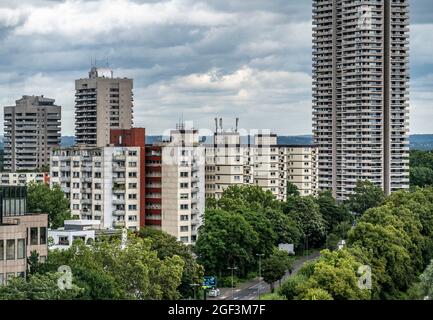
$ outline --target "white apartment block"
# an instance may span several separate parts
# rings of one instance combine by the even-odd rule
[[[205,179],[204,156],[204,147],[200,144],[198,130],[190,129],[185,129],[183,125],[171,131],[169,141],[162,143],[161,148],[162,158],[161,171],[161,230],[175,236],[178,240],[188,244],[193,244],[197,240],[198,230],[202,223],[202,217],[204,213],[205,203]]]
[[[319,148],[319,188],[332,190],[335,197],[340,200],[344,200],[353,192],[358,180],[369,180],[382,188],[386,194],[409,187],[409,12],[409,0],[362,0],[358,1],[338,0],[313,0],[313,128],[314,142]]]
[[[302,196],[316,195],[318,190],[317,175],[317,147],[309,145],[302,146],[292,145],[278,145],[276,134],[258,134],[253,137],[242,137],[239,132],[217,130],[212,144],[206,146],[206,197],[219,199],[226,188],[235,185],[256,185],[271,192],[278,200],[285,201],[287,196],[287,182],[295,184]],[[243,144],[243,138],[249,141]]]
[[[136,147],[92,147],[78,146],[69,148],[63,148],[53,151],[50,170],[51,179],[50,186],[59,185],[70,202],[72,214],[80,219],[87,220],[100,220],[101,228],[108,229],[125,227],[134,230],[138,230],[140,225],[140,191],[142,187],[140,183],[140,149]]]
[[[49,173],[42,173],[34,172],[30,173],[28,172],[18,173],[16,172],[12,173],[6,172],[2,172],[4,173],[0,173],[0,185],[19,186],[24,186],[30,183],[34,183],[49,184]]]

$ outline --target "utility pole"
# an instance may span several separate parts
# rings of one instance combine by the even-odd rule
[[[193,283],[195,284],[191,284],[189,285],[193,288],[194,296],[194,300],[196,300],[196,288],[200,286],[200,284]]]
[[[261,272],[261,258],[265,255],[263,254],[256,254],[259,258],[259,279],[258,294],[258,298],[260,301],[260,296],[261,280],[262,279]]]
[[[229,270],[231,270],[232,284],[232,300],[234,300],[234,271],[238,269],[238,267],[234,266],[232,267],[228,267]]]

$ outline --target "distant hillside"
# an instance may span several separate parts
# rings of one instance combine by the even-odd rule
[[[410,146],[411,150],[433,150],[433,134],[422,134],[418,135],[410,135]],[[278,136],[278,144],[298,145],[311,144],[312,142],[312,135],[302,135],[300,136]],[[75,136],[61,136],[61,146],[66,147],[71,146],[75,144]],[[162,136],[146,136],[146,143],[151,144],[157,141],[161,141]],[[0,136],[0,150],[4,150],[3,136]],[[210,137],[206,137],[206,142],[210,143],[212,138]],[[242,143],[247,143],[247,139],[243,139]]]

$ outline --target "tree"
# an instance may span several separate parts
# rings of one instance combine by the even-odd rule
[[[271,289],[271,293],[275,292],[274,291],[274,283],[277,281],[282,279],[288,269],[291,269],[292,261],[290,257],[287,252],[280,250],[275,248],[273,252],[269,257],[265,258],[262,264],[262,275],[265,282],[269,284]]]
[[[300,196],[300,194],[299,190],[296,185],[288,181],[287,184],[287,198],[291,197],[295,197]]]
[[[141,229],[139,233],[140,237],[151,240],[151,249],[157,252],[159,259],[164,259],[167,257],[172,257],[176,255],[182,258],[184,265],[181,283],[178,289],[181,295],[186,298],[194,295],[193,289],[190,284],[203,282],[204,270],[202,266],[197,263],[190,246],[187,246],[181,242],[177,241],[176,237],[170,235],[162,231],[147,227]]]
[[[350,214],[348,209],[343,205],[338,205],[332,194],[330,191],[325,191],[320,193],[317,199],[317,203],[319,206],[321,215],[326,222],[327,232],[328,233],[332,232],[335,227],[341,223],[345,222],[349,222],[349,223],[353,221],[353,216]]]
[[[76,299],[83,290],[74,284],[73,283],[71,288],[67,288],[63,290],[59,288],[58,281],[62,274],[60,273],[47,273],[45,274],[37,274],[29,275],[28,279],[20,278],[20,277],[9,280],[6,286],[0,286],[0,300],[67,300]]]
[[[365,213],[368,209],[376,207],[380,205],[384,201],[385,197],[383,190],[378,186],[371,182],[367,180],[363,181],[358,181],[353,194],[348,197],[347,204],[349,210],[359,216]]]
[[[306,291],[307,292],[302,293],[300,297],[298,298],[301,300],[334,300],[331,294],[325,290],[320,288],[311,288]]]
[[[318,205],[313,197],[297,197],[289,200],[286,204],[285,210],[288,216],[292,218],[296,223],[301,232],[301,239],[304,245],[307,244],[310,248],[319,247],[325,242],[326,228],[326,223],[322,216]]]
[[[427,299],[432,300],[433,300],[433,260],[432,260],[428,267],[420,277],[420,287],[422,295],[422,298],[427,297]]]
[[[246,274],[250,265],[255,261],[254,253],[254,249],[257,245],[259,240],[257,233],[241,213],[231,213],[221,209],[207,209],[205,213],[204,223],[199,230],[199,236],[195,246],[195,250],[197,254],[199,263],[205,267],[206,275],[216,275],[221,276],[228,273],[227,268],[236,265],[242,274]]]
[[[278,294],[285,297],[288,300],[295,300],[295,298],[299,295],[301,291],[300,289],[300,285],[308,280],[308,277],[302,274],[299,274],[299,273],[289,277],[280,287],[278,291]]]
[[[299,292],[298,299],[304,299],[313,297],[312,293],[317,294],[317,297],[325,298],[331,298],[337,300],[361,300],[370,299],[371,294],[370,290],[363,290],[358,285],[358,268],[362,265],[346,249],[336,251],[322,250],[320,259],[315,263],[313,272],[306,282],[299,285]],[[326,291],[329,295],[324,294]]]
[[[27,201],[28,211],[35,212],[47,213],[49,224],[52,228],[57,228],[63,226],[64,220],[71,218],[70,206],[69,201],[65,198],[63,193],[59,186],[55,186],[52,190],[48,185],[44,184],[30,183],[27,188]]]

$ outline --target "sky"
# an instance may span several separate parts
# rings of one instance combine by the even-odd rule
[[[194,127],[201,129],[214,129],[214,117],[223,117],[225,129],[233,128],[236,116],[240,118],[240,127],[246,129],[269,129],[281,135],[298,135],[311,133],[312,7],[311,0],[108,0],[93,1],[73,0],[31,0],[9,1],[0,0],[0,106],[12,105],[23,95],[42,95],[56,99],[56,103],[62,106],[62,135],[74,135],[74,80],[88,76],[92,59],[96,59],[99,66],[113,68],[115,76],[134,78],[134,126],[147,128],[147,134],[158,135],[175,126],[180,120],[193,121]],[[411,134],[433,133],[433,0],[411,0],[411,114]],[[3,132],[3,112],[0,113],[0,132]]]

